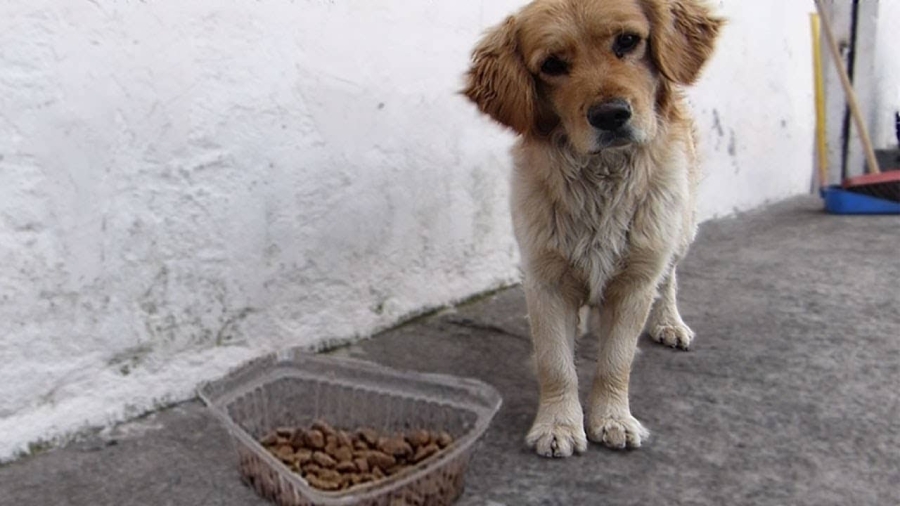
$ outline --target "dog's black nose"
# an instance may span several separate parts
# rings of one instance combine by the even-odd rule
[[[623,99],[614,99],[603,103],[594,105],[588,110],[587,117],[590,124],[594,127],[601,130],[609,131],[617,130],[626,124],[632,117],[632,110],[630,105]]]

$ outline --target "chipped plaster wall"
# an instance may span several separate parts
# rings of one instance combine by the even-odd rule
[[[812,1],[758,1],[722,0],[715,2],[729,21],[723,33],[717,56],[708,67],[703,81],[690,93],[698,119],[706,177],[701,188],[700,215],[706,218],[723,215],[808,191],[812,182],[815,120],[813,92],[812,49],[808,15],[815,9]]]
[[[482,118],[456,94],[472,45],[482,30],[523,2],[517,0],[417,2],[395,0],[130,2],[25,0],[0,3],[0,318],[5,324],[0,345],[0,460],[9,458],[29,443],[120,420],[191,395],[196,384],[258,354],[283,347],[364,336],[426,308],[440,306],[517,279],[516,254],[506,209],[509,135]],[[728,0],[723,10],[734,18],[706,80],[693,94],[708,162],[702,216],[720,215],[806,190],[809,180],[812,108],[809,91],[808,38],[803,30],[807,9],[774,0],[753,3]]]

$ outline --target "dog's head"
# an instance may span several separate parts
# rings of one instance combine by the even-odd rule
[[[711,54],[723,20],[714,16],[702,0],[536,0],[488,32],[475,49],[464,92],[483,112],[522,135],[540,137],[562,134],[570,147],[583,154],[593,154],[605,149],[646,143],[656,135],[660,116],[665,115],[675,85],[690,85],[696,81],[704,64]]]

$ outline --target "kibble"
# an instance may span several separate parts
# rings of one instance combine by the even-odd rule
[[[354,473],[359,471],[358,467],[355,462],[349,461],[341,462],[336,466],[336,470],[341,473],[347,474],[348,473]]]
[[[261,438],[260,443],[272,454],[305,479],[312,487],[324,491],[338,491],[394,476],[430,458],[453,444],[453,437],[445,431],[414,430],[399,434],[380,433],[372,428],[361,428],[351,431],[337,428],[322,420],[318,420],[308,428],[295,428],[281,427]]]
[[[322,420],[318,420],[312,424],[312,429],[317,430],[327,436],[331,436],[336,434],[335,429],[331,425],[326,422]]]
[[[294,433],[290,439],[290,444],[296,449],[301,449],[306,447],[307,445],[306,441],[307,435],[305,431],[301,429],[297,429]],[[264,446],[266,443],[264,440],[263,442]]]
[[[340,484],[335,482],[324,480],[314,475],[306,475],[304,477],[310,485],[318,489],[326,491],[335,491],[340,489]]]
[[[337,482],[341,481],[341,473],[335,470],[328,469],[324,469],[319,472],[319,478],[328,481]]]
[[[294,452],[293,448],[289,445],[281,445],[283,446],[278,446],[274,452],[273,451],[274,455],[284,462],[289,463],[294,460]]]
[[[451,444],[453,440],[451,436],[447,433],[442,431],[438,434],[437,443],[442,449],[447,447]]]
[[[343,446],[334,451],[333,456],[337,461],[341,463],[345,463],[350,462],[353,458],[353,453],[350,446]]]
[[[353,445],[353,441],[350,435],[345,431],[342,430],[337,432],[336,436],[339,446],[344,447],[350,447]]]
[[[380,438],[378,448],[384,453],[399,458],[405,457],[413,454],[412,448],[409,443],[406,442],[403,437],[398,436],[391,438]]]
[[[317,430],[312,430],[307,432],[305,436],[305,442],[308,447],[315,450],[320,450],[324,449],[325,445],[325,438],[321,432]]]
[[[279,439],[276,433],[271,433],[266,436],[260,441],[262,445],[269,447],[274,446],[278,443]]]
[[[431,433],[425,430],[416,430],[418,431],[413,431],[407,434],[406,439],[409,444],[416,447],[424,446],[429,444],[431,439]]]
[[[302,465],[307,463],[311,461],[314,452],[311,450],[302,448],[295,451],[294,459],[298,464]]]
[[[413,462],[416,463],[420,462],[430,457],[440,451],[440,448],[437,444],[433,443],[423,447],[421,447],[417,450],[413,458]]]
[[[312,455],[313,460],[320,466],[326,468],[332,468],[337,465],[337,461],[330,455],[326,453],[321,451],[317,451]]]
[[[377,431],[373,429],[360,429],[358,432],[358,437],[370,447],[374,447],[377,443],[379,438]]]

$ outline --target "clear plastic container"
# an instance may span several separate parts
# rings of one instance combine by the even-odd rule
[[[476,442],[484,433],[502,403],[499,393],[492,387],[476,380],[392,370],[369,362],[308,354],[300,350],[288,350],[253,361],[221,379],[201,386],[198,394],[228,429],[235,443],[243,479],[262,496],[282,506],[407,505],[449,505],[456,501],[463,491],[466,470]],[[394,476],[339,492],[326,492],[315,489],[262,447],[258,439],[280,427],[305,427],[320,419],[340,428],[370,427],[387,433],[412,429],[443,430],[453,435],[454,443],[436,455]]]

